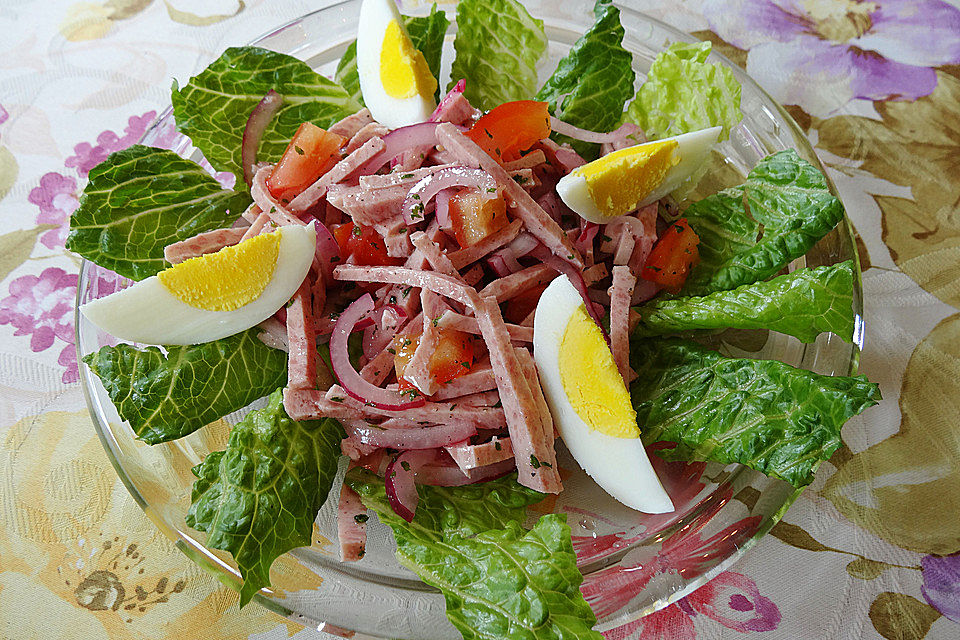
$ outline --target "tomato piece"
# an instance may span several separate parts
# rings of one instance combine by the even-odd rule
[[[526,100],[503,103],[483,115],[465,135],[471,139],[492,157],[500,162],[515,160],[519,157],[521,151],[525,150],[538,141],[549,136],[551,131],[548,103]]]
[[[437,347],[431,356],[429,366],[432,377],[441,384],[446,384],[470,371],[474,358],[474,337],[470,334],[456,330],[440,328]],[[398,382],[398,386],[401,391],[413,389],[414,385],[402,376],[420,341],[420,336],[398,336],[393,339],[391,347],[394,351],[394,364]]]
[[[341,260],[345,261],[349,257],[353,258],[352,263],[357,265],[366,266],[394,265],[399,264],[398,260],[388,256],[383,238],[375,229],[350,222],[333,227],[333,234],[340,250]]]
[[[672,293],[677,293],[684,284],[691,269],[698,264],[700,259],[698,250],[699,238],[686,219],[682,218],[669,225],[650,253],[641,274],[644,279],[658,284]]]
[[[535,310],[541,296],[547,285],[541,285],[532,288],[517,295],[507,301],[503,316],[506,321],[516,324],[520,324],[529,314]]]
[[[465,247],[476,244],[487,236],[506,226],[509,222],[506,213],[506,205],[504,199],[498,193],[495,198],[487,200],[476,189],[463,189],[451,198],[449,202],[449,214],[454,236],[460,246]]]
[[[273,197],[288,202],[305,189],[336,163],[338,150],[345,141],[343,137],[329,132],[308,122],[304,122],[300,126],[288,145],[281,158],[266,181],[267,187]]]

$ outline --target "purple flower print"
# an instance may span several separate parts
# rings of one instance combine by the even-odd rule
[[[685,598],[684,606],[703,614],[730,629],[743,633],[770,631],[777,628],[781,620],[781,615],[777,606],[768,598],[761,595],[755,582],[743,574],[728,571],[722,573],[696,591]]]
[[[721,38],[742,49],[748,49],[747,71],[781,102],[800,106],[813,115],[824,117],[836,111],[852,100],[913,100],[930,94],[937,85],[937,76],[931,67],[960,63],[960,10],[941,0],[706,0],[703,10],[712,28]]]
[[[937,556],[929,555],[923,558],[921,562],[923,581],[921,591],[925,599],[944,616],[956,622],[960,622],[960,554],[946,556]]]
[[[57,267],[45,268],[39,276],[27,275],[16,278],[9,285],[9,295],[0,301],[0,324],[9,324],[15,328],[15,336],[30,336],[30,349],[35,352],[44,351],[52,347],[57,339],[66,343],[66,347],[73,351],[73,310],[78,276]],[[77,380],[77,365],[75,357],[61,353],[58,360],[68,367],[63,376],[64,383]]]
[[[104,131],[97,138],[97,142],[95,146],[85,142],[78,144],[74,147],[74,155],[67,158],[65,162],[65,167],[75,167],[80,177],[86,177],[90,170],[105,159],[109,154],[126,148],[138,142],[156,115],[156,111],[150,111],[140,116],[131,116],[128,120],[128,124],[122,137],[111,131]]]
[[[42,175],[39,185],[28,194],[28,201],[38,206],[40,210],[37,220],[37,224],[56,224],[59,228],[48,231],[41,235],[40,242],[51,249],[63,247],[68,230],[68,218],[78,206],[77,191],[77,182],[74,178],[53,172]]]

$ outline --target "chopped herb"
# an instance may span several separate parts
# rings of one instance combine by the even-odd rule
[[[421,395],[417,389],[410,389],[402,392],[401,391],[401,395],[409,395],[410,399],[415,399]]]
[[[418,201],[421,199],[419,194],[410,194],[410,197],[415,200],[419,200]]]
[[[645,268],[658,272],[662,271],[662,269],[658,267],[648,265]]]
[[[438,317],[432,319],[432,323],[434,327],[436,327],[440,324],[439,323],[440,318]]]
[[[524,176],[519,174],[513,176],[513,180],[516,182],[521,185],[525,183],[528,179]]]
[[[338,262],[340,259],[340,257],[338,256],[331,256],[330,259],[331,262]]]
[[[491,139],[493,139],[494,136],[490,133],[488,129],[484,128],[484,133]]]
[[[361,237],[362,235],[362,230],[360,226],[359,225],[355,225],[352,231],[352,235],[356,237]]]
[[[402,291],[402,293],[403,297],[407,297],[411,291],[412,290],[412,286],[406,286]]]
[[[472,364],[468,361],[462,361],[461,364],[464,368],[469,369],[467,370],[471,369]]]
[[[391,347],[389,347],[385,350],[392,355],[396,355],[396,350]]]
[[[396,304],[398,301],[397,297],[395,295],[391,295],[389,298],[390,303],[392,304]]]
[[[363,404],[366,406],[374,407],[376,406],[374,402],[370,401],[367,401]]]
[[[457,403],[453,404],[449,407],[449,411],[453,411],[458,405],[456,404]]]
[[[493,406],[492,408],[500,408],[502,407],[502,403],[499,399]]]
[[[339,396],[333,396],[335,397],[331,397],[331,401],[340,403],[344,402],[344,398]]]
[[[398,231],[398,233],[403,234],[407,233],[408,229],[405,227],[401,227]]]
[[[358,514],[354,516],[355,522],[359,524],[363,524],[367,522],[369,518],[370,517],[366,514]]]
[[[401,461],[401,468],[406,471],[410,471],[411,467],[408,461]]]
[[[404,338],[401,344],[402,347],[407,347],[411,345],[412,341],[408,338]]]
[[[500,442],[496,440],[494,440],[494,444],[495,448],[497,451],[501,451],[502,450],[502,446]]]
[[[405,173],[400,176],[402,180],[403,179],[408,179],[414,177],[414,174],[412,173]]]
[[[493,193],[497,191],[497,188],[493,187],[494,188],[488,188],[485,190],[489,193]]]
[[[535,456],[531,454],[530,459],[531,466],[535,469],[539,469],[542,466],[540,461]]]
[[[340,314],[340,312],[332,312],[328,315],[331,320],[335,320],[339,318]]]
[[[297,154],[301,155],[305,155],[305,154],[304,150],[300,147],[296,145],[294,145],[294,148]]]
[[[611,236],[603,235],[601,237],[603,242],[611,242],[612,240]]]

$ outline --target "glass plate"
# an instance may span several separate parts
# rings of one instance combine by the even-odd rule
[[[610,630],[652,612],[684,596],[732,564],[779,520],[800,492],[785,483],[738,465],[665,463],[655,456],[651,457],[678,510],[672,514],[648,517],[623,507],[601,492],[564,451],[560,453],[566,491],[530,509],[530,521],[546,512],[567,513],[584,579],[582,591],[598,616],[598,630]],[[339,563],[335,519],[338,492],[335,488],[316,520],[313,546],[288,553],[275,563],[271,572],[272,588],[260,591],[257,602],[306,626],[344,634],[354,631],[371,636],[431,640],[460,637],[445,618],[443,597],[396,563],[392,536],[387,528],[372,519],[367,554],[360,563]],[[224,583],[237,588],[240,576],[228,555],[204,546],[205,535],[184,525],[193,478],[190,469],[212,451],[224,449],[229,426],[244,414],[243,410],[175,442],[150,447],[136,440],[129,426],[121,421],[98,379],[84,365],[81,377],[93,422],[120,478],[153,522],[193,560]],[[729,67],[741,83],[744,120],[714,154],[711,167],[690,195],[699,197],[739,183],[759,159],[772,152],[792,147],[816,166],[821,167],[806,138],[786,112],[734,64],[714,52],[712,59]],[[711,339],[714,346],[729,355],[778,360],[823,374],[850,375],[856,370],[862,333],[862,306],[858,265],[854,296],[857,328],[852,346],[831,334],[822,334],[815,343],[806,345],[791,337],[760,331],[729,331]],[[296,56],[330,77],[347,45],[355,36],[360,0],[349,0],[306,15],[257,39],[253,44]],[[592,2],[526,2],[531,14],[544,20],[550,46],[540,72],[543,81],[574,42],[592,23]],[[695,39],[631,9],[622,9],[626,48],[633,52],[639,84],[656,54],[670,43]],[[846,220],[790,268],[829,264],[857,257],[850,224]],[[85,261],[80,274],[78,304],[107,294],[123,284],[116,275]],[[201,158],[188,141],[176,133],[169,108],[145,135],[142,143],[173,148],[185,157]],[[76,320],[78,356],[82,357],[114,341],[78,314]],[[448,75],[455,24],[450,26],[444,58]]]

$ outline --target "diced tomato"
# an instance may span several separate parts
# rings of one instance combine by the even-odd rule
[[[454,236],[461,247],[467,247],[475,244],[508,224],[505,201],[499,194],[494,198],[487,200],[476,189],[463,189],[449,200],[449,214]]]
[[[474,358],[474,337],[470,334],[450,329],[441,329],[439,331],[439,340],[437,346],[430,359],[430,371],[433,378],[441,384],[446,384],[470,371]],[[395,369],[400,390],[409,390],[415,387],[402,376],[419,343],[420,337],[398,336],[394,338],[391,348],[395,351]]]
[[[518,159],[520,152],[527,149],[536,142],[549,136],[551,132],[548,103],[526,100],[503,103],[482,116],[465,135],[471,139],[493,158],[501,162]]]
[[[337,161],[337,151],[345,141],[343,137],[329,132],[308,122],[304,122],[298,129],[281,158],[265,182],[272,196],[280,200],[288,202],[314,182]]]
[[[643,279],[659,284],[671,293],[677,293],[684,284],[691,269],[698,264],[700,259],[698,250],[699,238],[684,217],[669,225],[650,253],[640,275]]]
[[[541,296],[547,285],[541,285],[523,292],[508,300],[503,315],[506,321],[516,324],[520,324],[529,314],[535,310]]]
[[[340,250],[341,260],[345,262],[348,257],[353,257],[352,263],[363,266],[397,265],[399,261],[390,257],[387,253],[383,238],[375,229],[350,222],[334,226],[333,234]]]

